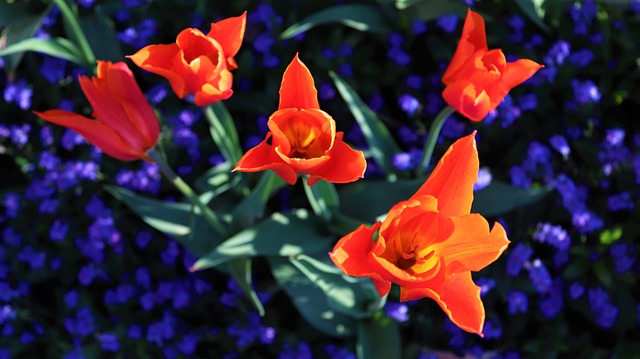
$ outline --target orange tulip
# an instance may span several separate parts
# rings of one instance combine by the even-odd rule
[[[94,111],[93,120],[75,113],[62,110],[51,110],[34,113],[46,121],[72,129],[81,135],[89,142],[114,158],[125,161],[131,161],[139,159],[151,161],[145,154],[156,145],[159,135],[159,124],[155,112],[144,96],[126,63],[122,62],[113,63],[99,60],[97,64],[97,77],[89,78],[85,76],[79,76],[80,85]]]
[[[230,71],[238,67],[234,57],[240,48],[244,35],[246,23],[246,10],[241,16],[224,19],[211,25],[210,31],[205,36],[200,30],[193,28],[186,29],[179,33],[174,44],[162,45],[149,45],[128,57],[138,66],[145,70],[167,78],[177,96],[182,99],[188,94],[195,94],[195,103],[199,106],[205,106],[221,100],[227,99],[233,94],[232,85],[233,76]]]
[[[488,113],[496,108],[512,88],[529,79],[539,69],[544,66],[527,59],[521,59],[514,62],[506,62],[506,58],[501,49],[488,50],[486,38],[484,20],[480,15],[468,9],[460,40],[452,59],[442,79],[446,86],[443,92],[443,97],[448,104],[461,114],[473,121],[481,121]]]
[[[504,228],[497,222],[490,231],[488,222],[480,214],[470,213],[473,197],[473,185],[477,177],[479,162],[475,144],[474,133],[458,140],[447,151],[425,183],[412,197],[393,206],[382,223],[377,222],[370,229],[363,225],[340,239],[329,255],[335,264],[348,275],[371,278],[380,295],[387,295],[393,282],[400,286],[400,301],[407,301],[428,297],[434,299],[456,325],[465,330],[481,335],[485,317],[484,308],[480,298],[480,288],[472,282],[471,271],[479,271],[497,259],[509,243]]]
[[[286,69],[281,83],[279,108],[268,120],[269,131],[264,141],[244,154],[233,171],[253,172],[271,170],[291,185],[296,183],[298,174],[309,174],[307,184],[312,185],[320,179],[336,183],[352,182],[362,177],[367,166],[363,153],[353,149],[343,142],[343,132],[336,132],[336,124],[332,117],[324,111],[320,110],[313,78],[307,67],[301,62],[297,54]]]

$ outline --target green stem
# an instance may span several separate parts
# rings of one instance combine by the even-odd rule
[[[210,131],[215,144],[228,161],[235,165],[239,161],[242,154],[242,150],[240,146],[236,127],[226,109],[222,103],[216,103],[202,108],[211,128]]]
[[[455,112],[455,111],[451,106],[447,105],[436,117],[432,123],[430,127],[427,140],[425,144],[424,151],[420,166],[417,168],[416,173],[417,177],[420,177],[424,175],[425,171],[428,166],[432,156],[438,138],[442,128],[445,122],[451,114]]]
[[[191,201],[195,206],[199,208],[205,218],[212,228],[220,234],[224,236],[226,233],[226,229],[222,222],[218,218],[211,208],[205,205],[200,199],[198,195],[182,178],[178,176],[166,162],[159,152],[152,148],[146,155],[155,162],[159,167],[161,171],[169,181]]]

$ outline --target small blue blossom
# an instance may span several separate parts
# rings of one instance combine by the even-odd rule
[[[8,103],[14,103],[20,107],[21,109],[26,110],[31,107],[31,100],[33,93],[33,91],[25,79],[21,79],[7,84],[4,90],[4,100]]]
[[[401,108],[408,116],[412,116],[416,114],[419,110],[421,106],[420,102],[413,96],[409,94],[402,94],[398,99],[398,103]]]
[[[576,102],[579,104],[597,103],[601,100],[601,95],[599,90],[597,86],[590,80],[581,81],[576,79],[571,80],[571,84]]]
[[[449,14],[451,15],[444,15],[438,18],[436,21],[437,26],[447,33],[451,34],[454,30],[455,31],[459,20],[459,16],[454,14]]]
[[[607,329],[612,327],[614,325],[618,315],[618,308],[611,303],[611,299],[608,293],[602,287],[590,288],[588,294],[588,300],[595,318],[596,323],[603,328]]]
[[[387,316],[399,322],[405,322],[409,320],[408,310],[409,310],[408,306],[402,303],[388,302],[385,308],[385,312]]]
[[[109,333],[101,333],[96,336],[101,345],[102,350],[109,352],[118,352],[120,349],[120,344],[118,339],[116,335]]]
[[[537,232],[533,236],[534,239],[542,243],[546,243],[554,247],[559,250],[564,250],[568,249],[571,243],[571,239],[566,231],[560,226],[555,226],[548,223],[540,223],[537,227]]]
[[[86,307],[81,307],[76,313],[74,317],[69,317],[64,319],[64,325],[66,329],[70,334],[74,335],[78,335],[82,337],[88,336],[96,330],[93,316],[90,310]]]
[[[499,339],[502,335],[503,331],[500,322],[496,319],[492,319],[486,321],[482,331],[485,339]]]
[[[512,249],[507,260],[506,267],[508,275],[513,276],[517,276],[523,267],[525,263],[529,261],[533,251],[529,246],[521,242]]]
[[[509,306],[508,311],[511,315],[518,313],[526,313],[528,308],[528,298],[525,292],[519,291],[510,291],[507,297],[507,301]]]
[[[615,212],[631,210],[635,209],[635,203],[631,196],[631,192],[624,192],[609,196],[607,201],[609,211]]]
[[[623,273],[629,271],[632,267],[636,259],[633,247],[625,243],[615,243],[611,245],[609,250],[615,266],[617,273]]]
[[[474,184],[473,189],[474,191],[478,191],[483,189],[490,185],[492,180],[492,175],[490,169],[486,167],[481,167],[480,169],[479,167],[478,177],[475,183]]]
[[[44,56],[42,64],[40,68],[40,72],[45,79],[49,82],[54,84],[62,80],[65,76],[65,72],[68,61],[61,59],[56,57]]]
[[[553,148],[565,158],[567,158],[571,151],[571,150],[567,141],[562,135],[555,135],[550,138],[549,137],[549,142],[552,147]]]
[[[571,299],[575,300],[581,297],[584,293],[585,289],[583,285],[578,282],[573,282],[569,287],[569,295]]]
[[[546,267],[543,262],[539,259],[535,259],[525,267],[529,270],[529,277],[531,281],[534,285],[539,293],[545,293],[549,292],[552,286],[552,280],[550,275]]]
[[[562,284],[559,280],[553,283],[552,289],[548,290],[547,292],[542,294],[539,303],[539,307],[544,317],[548,318],[552,318],[556,316],[562,310],[564,303],[562,293]]]
[[[70,291],[66,293],[64,297],[64,301],[67,307],[71,309],[76,307],[78,303],[78,298],[79,296],[77,291],[75,290],[70,290]]]

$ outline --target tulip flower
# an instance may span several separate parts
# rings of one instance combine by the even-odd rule
[[[485,314],[480,295],[480,289],[472,280],[471,271],[479,271],[497,259],[509,243],[504,228],[497,222],[490,231],[488,221],[479,214],[470,213],[473,197],[473,186],[477,178],[479,162],[473,133],[456,141],[448,150],[436,166],[431,175],[412,197],[393,206],[383,222],[378,222],[369,228],[363,225],[340,239],[329,255],[337,267],[348,275],[371,278],[381,296],[387,295],[393,282],[400,286],[400,301],[410,301],[425,297],[434,299],[454,323],[464,330],[482,335]]]
[[[77,132],[89,142],[114,158],[125,161],[131,161],[139,159],[150,161],[146,153],[155,146],[159,136],[159,124],[155,112],[144,96],[126,63],[122,62],[113,63],[99,60],[97,64],[97,77],[89,78],[85,76],[79,76],[80,86],[94,110],[93,119],[71,112],[62,110],[51,110],[34,113],[46,121],[66,127]]]
[[[211,24],[210,31],[205,35],[200,30],[193,28],[188,28],[180,32],[174,44],[148,45],[129,57],[138,66],[145,70],[165,77],[178,97],[182,99],[188,94],[195,94],[195,104],[199,106],[205,106],[221,100],[227,99],[233,94],[232,85],[233,76],[230,71],[237,68],[237,64],[234,58],[240,48],[244,35],[246,23],[246,10],[242,15],[225,19]]]
[[[362,177],[366,168],[366,163],[362,151],[355,150],[343,142],[343,132],[336,132],[336,124],[332,117],[320,109],[313,78],[307,67],[299,59],[297,53],[283,75],[280,91],[280,101],[278,110],[271,115],[268,121],[269,131],[263,141],[243,155],[233,171],[253,172],[271,170],[291,185],[296,183],[298,174],[311,175],[306,181],[309,186],[321,179],[336,183],[352,182]]]
[[[489,50],[487,45],[484,20],[480,15],[468,9],[461,37],[451,61],[442,79],[446,86],[443,92],[443,97],[448,104],[458,112],[473,121],[482,121],[488,113],[496,108],[512,88],[527,80],[544,66],[527,59],[521,59],[514,62],[506,62],[506,58],[501,49]]]

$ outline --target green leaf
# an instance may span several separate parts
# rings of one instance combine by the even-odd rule
[[[315,285],[286,258],[278,257],[268,257],[272,273],[279,285],[289,297],[296,308],[303,318],[316,329],[328,335],[336,337],[345,337],[355,334],[356,320],[349,316],[339,312],[330,307],[322,291]]]
[[[240,257],[242,258],[236,258],[228,262],[230,273],[241,288],[260,316],[264,316],[265,312],[264,308],[252,286],[252,281],[251,272],[252,262],[250,258]]]
[[[385,34],[390,31],[382,13],[372,6],[363,4],[345,4],[335,6],[319,11],[295,24],[286,29],[280,36],[281,39],[287,39],[292,38],[312,28],[322,24],[333,23],[339,23],[353,28],[360,31],[365,31]]]
[[[607,266],[605,261],[599,259],[593,266],[594,272],[602,284],[610,291],[614,286],[613,282],[613,278],[609,269]]]
[[[114,23],[111,19],[100,10],[100,7],[96,6],[93,13],[80,19],[81,26],[91,48],[95,49],[95,54],[99,59],[112,62],[123,61],[124,57],[120,43],[117,38]]]
[[[68,4],[66,0],[52,0],[53,3],[59,7],[68,36],[75,45],[79,48],[83,58],[83,63],[94,65],[96,62],[96,58],[83,31],[77,14]]]
[[[180,242],[186,247],[196,256],[201,256],[211,251],[216,244],[221,242],[222,238],[217,234],[200,214],[194,212],[192,204],[164,202],[138,195],[133,192],[123,188],[115,186],[106,186],[104,189],[117,199],[125,204],[145,222],[154,228],[174,238]]]
[[[443,15],[452,14],[456,14],[464,17],[468,8],[457,0],[397,0],[395,3],[396,8],[400,10],[405,10],[412,16],[427,21],[435,20]]]
[[[516,187],[497,181],[492,181],[490,185],[483,189],[475,193],[475,197],[472,208],[472,212],[480,213],[485,216],[497,216],[518,208],[532,204],[542,199],[550,192],[550,188],[524,189]]]
[[[31,39],[37,30],[41,27],[42,21],[49,11],[50,7],[43,8],[34,2],[22,2],[9,4],[4,2],[0,4],[0,28],[4,27],[0,39],[4,44],[3,54],[1,56],[5,56],[5,66],[11,73],[15,72],[22,59],[24,52],[30,50],[28,49],[12,52],[6,52],[6,48],[12,47],[28,39]]]
[[[4,56],[22,53],[28,51],[32,51],[41,53],[73,62],[80,65],[85,66],[84,60],[81,53],[79,51],[71,42],[63,38],[42,39],[38,38],[29,38],[22,41],[10,45],[5,48],[0,50],[0,56]]]
[[[204,107],[204,114],[210,126],[210,133],[214,142],[225,158],[234,165],[238,162],[242,155],[242,151],[236,127],[233,119],[222,101]]]
[[[372,313],[382,308],[386,302],[386,296],[381,297],[377,291],[372,281],[368,278],[362,278],[350,277],[346,275],[331,262],[327,254],[322,253],[322,260],[306,255],[301,255],[290,258],[291,263],[322,291],[330,307],[340,313],[345,314],[356,319],[368,318]]]
[[[253,225],[256,219],[262,217],[268,200],[278,189],[288,184],[272,171],[265,171],[256,186],[251,192],[249,196],[244,199],[240,204],[233,209],[232,214],[233,221],[232,224],[239,228],[245,228]]]
[[[330,221],[335,213],[339,210],[339,200],[337,191],[334,184],[323,180],[321,180],[312,186],[307,186],[306,181],[303,183],[304,189],[310,204],[315,214],[326,221]]]
[[[396,143],[388,129],[373,111],[366,105],[352,88],[334,72],[328,72],[340,94],[348,106],[361,129],[366,141],[369,146],[369,150],[376,163],[380,165],[385,174],[390,175],[396,172],[391,160],[393,155],[400,152],[400,148]]]
[[[357,346],[356,347],[358,358],[377,359],[401,358],[402,356],[400,332],[397,323],[392,319],[385,316],[380,313],[374,317],[358,321]]]
[[[305,210],[299,210],[285,215],[277,212],[270,217],[232,236],[202,257],[193,265],[193,270],[200,270],[215,266],[237,257],[272,256],[292,256],[304,253],[311,253],[328,250],[330,245],[335,239],[331,236],[318,233],[315,222]]]
[[[341,212],[348,216],[360,219],[367,222],[375,222],[376,218],[388,212],[392,206],[401,201],[409,199],[420,187],[424,181],[420,179],[406,180],[399,179],[393,182],[389,182],[380,180],[361,180],[344,187],[339,192],[341,207]]]
[[[548,34],[550,33],[550,30],[544,22],[544,14],[545,12],[543,6],[545,0],[516,0],[516,3],[529,19],[533,21],[541,30]]]

